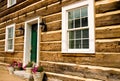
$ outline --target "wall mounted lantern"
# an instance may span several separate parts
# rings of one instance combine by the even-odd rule
[[[22,26],[19,28],[17,29],[21,31],[20,32],[24,35],[24,27]]]
[[[42,32],[46,32],[47,31],[47,27],[46,23],[42,21],[40,24],[42,27]]]

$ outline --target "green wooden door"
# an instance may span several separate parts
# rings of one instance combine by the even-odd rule
[[[37,24],[33,24],[35,25],[32,25],[31,34],[31,61],[32,61],[36,62],[37,56]]]

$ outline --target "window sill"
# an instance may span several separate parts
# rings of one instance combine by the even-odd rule
[[[82,53],[77,54],[73,53],[75,54],[70,53],[72,54],[69,53],[65,54],[67,53],[62,53],[63,56],[72,57],[94,57],[95,55],[95,53],[86,54]]]

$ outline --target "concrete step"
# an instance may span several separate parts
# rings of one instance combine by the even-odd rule
[[[99,80],[108,81],[120,81],[120,69],[118,68],[111,68],[107,67],[95,66],[87,65],[83,65],[68,63],[54,62],[45,61],[41,61],[41,65],[44,66],[45,71],[56,73],[61,74],[75,76],[86,78],[90,78]]]

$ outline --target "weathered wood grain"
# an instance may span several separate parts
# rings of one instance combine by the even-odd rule
[[[120,41],[116,41],[114,42],[97,42],[95,48],[96,48],[96,52],[115,52],[119,53],[120,51]]]
[[[98,30],[96,30],[96,39],[105,38],[105,39],[108,38],[120,38],[120,28],[119,27],[117,28],[110,28],[109,26],[109,28]],[[115,26],[114,25],[114,27],[115,27]]]
[[[75,57],[71,56],[65,56],[61,54],[63,53],[48,52],[42,52],[40,53],[41,55],[40,59],[43,61],[59,62],[63,63],[61,62],[70,63],[74,63],[86,65],[92,65],[99,66],[114,67],[119,68],[120,67],[119,62],[120,64],[120,59],[119,61],[120,55],[118,54],[113,54],[115,53],[109,54],[109,52],[106,54],[105,55],[103,51],[103,54],[101,51],[101,54],[96,53],[95,56],[89,56],[89,53],[88,56],[79,56]],[[81,53],[77,54],[80,55],[80,54]],[[111,60],[112,57],[112,62]]]
[[[43,18],[43,20],[47,21],[45,22],[48,23],[54,21],[61,20],[62,16],[61,18],[61,13],[55,13],[57,14],[52,14],[49,16]]]
[[[106,16],[103,15],[102,17],[97,17],[95,23],[96,27],[107,26],[115,25],[119,25],[120,23],[120,12],[119,14],[115,14]]]
[[[57,21],[59,22],[54,22],[47,24],[47,29],[48,31],[52,31],[61,30],[61,21]]]
[[[7,29],[3,28],[1,29],[0,30],[0,34],[5,33],[5,30]]]
[[[3,46],[1,48],[0,46],[0,51],[4,51],[5,50]]]
[[[117,2],[114,2],[106,4],[102,4],[95,7],[96,9],[96,14],[107,12],[118,10],[120,9],[120,1],[115,1]]]
[[[4,34],[0,34],[0,40],[5,39],[5,34],[3,33]]]
[[[15,51],[23,51],[24,47],[23,44],[17,44],[19,45],[15,45]]]
[[[3,41],[0,40],[0,45],[5,45],[5,41],[1,40]]]
[[[61,45],[58,41],[58,43],[53,43],[55,42],[51,43],[43,43],[39,44],[42,46],[40,46],[42,51],[60,51],[61,49]]]
[[[58,33],[48,33],[50,34],[43,33],[41,36],[41,42],[52,41],[60,41],[61,39],[61,32],[56,32]]]
[[[24,43],[24,37],[22,36],[18,36],[20,37],[16,37],[15,40],[15,44]]]

